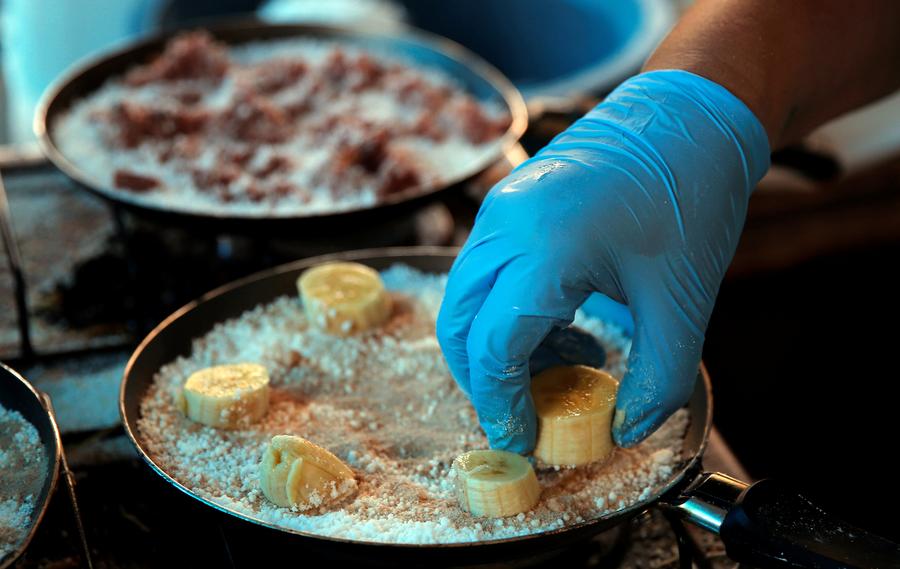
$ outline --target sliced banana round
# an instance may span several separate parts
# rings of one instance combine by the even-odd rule
[[[605,371],[581,365],[568,366],[558,366],[545,370],[532,379],[531,390],[538,419],[538,433],[534,456],[549,465],[570,466],[582,465],[608,457],[614,448],[611,432],[618,382]]]
[[[356,491],[357,484],[352,470],[331,452],[301,437],[286,435],[276,435],[272,439],[264,454],[259,467],[260,486],[265,496],[278,506],[295,508],[301,511],[322,506],[348,496]]]
[[[392,307],[391,298],[385,289],[378,272],[367,266],[351,262],[337,262],[320,265],[307,270],[299,277],[297,284],[304,308],[311,323],[331,334],[339,336],[346,336],[378,327],[388,320]]]
[[[190,375],[185,383],[178,402],[186,416],[193,421],[217,428],[232,429],[249,425],[261,419],[267,413],[270,393],[268,372],[262,365],[251,363],[240,363],[217,366],[202,369]]]
[[[455,478],[457,497],[461,508],[475,516],[484,517],[502,517],[514,515],[531,510],[537,503],[540,497],[541,489],[532,466],[526,458],[517,454],[500,450],[474,450],[460,455],[454,460],[452,471]]]

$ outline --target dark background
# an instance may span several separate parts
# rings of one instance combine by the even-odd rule
[[[900,540],[897,444],[899,411],[897,403],[900,301],[900,276],[894,267],[900,257],[900,241],[836,252],[781,270],[729,279],[723,284],[709,328],[704,355],[715,389],[715,422],[753,477],[777,476],[791,481],[852,522]]]

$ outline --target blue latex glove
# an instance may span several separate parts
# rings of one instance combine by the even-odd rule
[[[494,187],[484,201],[471,234],[452,269],[437,325],[437,335],[454,377],[472,401],[492,447],[527,454],[535,447],[535,413],[530,393],[529,357],[550,331],[570,324],[578,307],[595,291],[627,306],[634,320],[634,340],[627,372],[620,385],[613,428],[615,443],[627,447],[642,441],[690,398],[697,373],[706,326],[722,279],[737,246],[752,189],[770,165],[767,135],[757,118],[740,100],[716,83],[682,70],[646,72],[625,82],[604,101]]]
[[[596,337],[586,331],[573,327],[554,329],[532,353],[529,362],[529,371],[532,376],[536,375],[549,368],[561,365],[574,365],[579,364],[601,369],[606,364],[606,356],[605,349]]]

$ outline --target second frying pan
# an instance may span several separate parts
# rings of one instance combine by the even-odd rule
[[[289,38],[307,38],[340,41],[363,49],[372,48],[447,74],[477,99],[498,102],[509,114],[512,122],[498,144],[492,145],[466,167],[435,186],[411,188],[386,197],[370,207],[304,214],[287,214],[243,215],[224,210],[199,212],[179,209],[155,202],[139,202],[126,191],[98,185],[83,170],[60,151],[54,130],[56,120],[76,102],[100,88],[108,79],[121,76],[134,65],[143,63],[162,50],[175,33],[165,33],[148,39],[136,41],[75,66],[46,91],[36,110],[34,128],[42,149],[51,162],[78,185],[142,219],[161,225],[222,233],[251,234],[313,235],[326,231],[344,230],[395,218],[455,190],[499,161],[525,131],[529,119],[525,103],[518,91],[502,74],[474,54],[450,40],[422,32],[384,33],[315,25],[290,25],[266,24],[251,19],[214,24],[206,28],[216,39],[230,45]]]
[[[47,459],[46,466],[40,491],[35,500],[31,526],[27,534],[15,550],[5,557],[0,558],[0,569],[11,566],[26,549],[44,516],[57,484],[60,469],[61,453],[61,443],[60,434],[47,397],[38,391],[20,375],[0,362],[0,404],[5,408],[19,412],[37,431]],[[0,488],[0,498],[5,493]]]
[[[433,545],[410,545],[339,539],[286,529],[205,499],[180,482],[150,455],[137,424],[140,414],[140,402],[160,368],[177,357],[190,353],[193,340],[209,332],[216,324],[283,295],[294,295],[296,279],[305,269],[328,260],[353,260],[380,270],[399,262],[427,272],[443,273],[449,270],[458,250],[447,248],[418,247],[359,251],[304,260],[251,276],[216,290],[176,312],[154,329],[134,352],[126,368],[120,392],[120,410],[126,432],[145,462],[169,484],[193,499],[219,511],[263,551],[274,552],[281,559],[302,558],[303,552],[312,549],[331,558],[340,558],[366,564],[411,564],[439,566],[477,565],[492,562],[516,563],[531,560],[613,527],[656,505],[675,511],[687,519],[721,535],[732,557],[761,566],[808,567],[900,567],[900,547],[830,518],[799,495],[766,481],[751,486],[718,473],[701,473],[700,463],[712,424],[710,381],[702,368],[688,406],[690,422],[683,449],[686,459],[665,484],[644,500],[609,515],[553,531],[501,540]],[[796,523],[799,515],[804,523]]]

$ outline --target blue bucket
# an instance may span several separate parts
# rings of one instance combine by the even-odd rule
[[[403,2],[411,25],[451,38],[476,52],[494,65],[516,84],[527,99],[544,98],[569,99],[587,95],[599,95],[608,92],[623,80],[636,72],[675,21],[675,11],[671,0],[454,0],[450,2],[426,2],[408,0]]]

